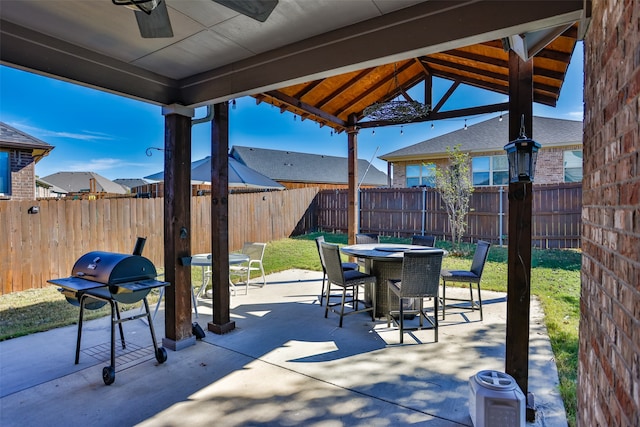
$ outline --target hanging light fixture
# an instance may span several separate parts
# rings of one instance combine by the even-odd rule
[[[398,98],[402,91],[398,83],[396,64],[394,62],[394,71],[392,85],[384,100],[379,102],[374,103],[364,109],[363,112],[364,116],[377,121],[407,122],[419,118],[427,116],[430,112],[430,106],[413,100],[402,100]]]
[[[524,118],[522,114],[521,123],[520,136],[515,140],[512,141],[504,147],[507,153],[509,166],[509,176],[510,182],[534,182],[535,169],[537,158],[537,154],[541,146],[539,143],[527,137],[525,133]]]

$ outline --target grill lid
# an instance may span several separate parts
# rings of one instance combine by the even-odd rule
[[[128,282],[150,279],[154,279],[157,275],[155,267],[148,259],[141,256],[135,255],[98,251],[94,251],[85,254],[76,261],[72,270],[72,276],[99,283],[106,285],[115,285]]]

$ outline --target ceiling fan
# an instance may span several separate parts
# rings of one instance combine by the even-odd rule
[[[173,37],[173,33],[166,5],[164,0],[112,0],[113,4],[127,7],[134,10],[140,33],[143,38],[166,38]],[[216,3],[220,4],[242,14],[264,23],[268,17],[277,5],[279,0],[211,0]]]

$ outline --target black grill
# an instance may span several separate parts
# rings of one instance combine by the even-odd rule
[[[146,317],[149,325],[156,358],[159,363],[166,362],[167,354],[165,349],[157,345],[148,303],[146,297],[153,288],[168,286],[169,283],[156,280],[157,272],[150,260],[139,255],[134,255],[95,251],[86,254],[79,258],[75,263],[70,277],[50,280],[47,282],[60,286],[59,290],[63,293],[68,302],[80,307],[75,364],[79,363],[81,336],[84,309],[97,309],[108,303],[111,305],[111,365],[103,369],[103,382],[108,385],[115,381],[115,325],[119,327],[122,349],[126,348],[122,326],[124,322]],[[132,304],[142,300],[146,312],[126,318],[121,318],[118,303]],[[140,253],[144,244],[139,239],[134,252]]]

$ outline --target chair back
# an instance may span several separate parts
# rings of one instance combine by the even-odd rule
[[[436,237],[432,235],[416,235],[412,236],[412,245],[417,245],[431,247],[435,247]]]
[[[266,243],[258,243],[246,242],[243,246],[242,253],[249,257],[250,261],[257,260],[262,261],[262,260],[266,246]]]
[[[338,285],[344,285],[345,282],[341,259],[338,245],[324,242],[320,242],[321,258],[324,260],[327,277],[329,281]]]
[[[490,246],[490,243],[485,241],[479,240],[477,243],[477,247],[475,252],[470,271],[474,274],[479,278],[481,278],[485,264],[487,259]]]
[[[321,243],[325,242],[324,236],[320,236],[315,238],[315,240],[320,259],[321,265],[324,273],[326,274],[326,269],[322,251],[321,247]]]
[[[444,251],[440,250],[434,250],[430,251],[405,251],[403,260],[401,284],[401,297],[409,297],[438,296],[441,267]]]
[[[355,235],[356,244],[374,244],[379,243],[379,235],[377,234],[368,234],[360,233]]]

